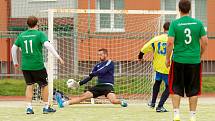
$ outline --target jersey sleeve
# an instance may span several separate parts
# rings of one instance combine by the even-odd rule
[[[48,41],[48,38],[46,34],[42,32],[41,31],[40,40],[43,45],[44,43],[44,42]]]
[[[14,44],[19,47],[20,47],[20,36],[18,36],[17,39],[16,39]]]
[[[168,36],[173,37],[175,37],[175,32],[174,23],[173,21],[170,25],[168,33]]]
[[[206,33],[203,23],[201,22],[200,37],[207,35],[206,34]]]
[[[142,47],[141,52],[145,54],[146,53],[155,51],[154,50],[154,43],[156,39],[157,38],[154,38],[152,39],[148,42]]]

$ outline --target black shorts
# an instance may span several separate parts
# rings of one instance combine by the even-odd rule
[[[184,64],[172,61],[171,67],[170,70],[168,80],[169,78],[169,84],[170,94],[177,94],[183,97],[184,95],[185,92],[186,94],[186,96],[189,97],[200,95],[201,93],[202,76],[201,63],[197,64]]]
[[[22,70],[25,80],[27,85],[31,85],[35,83],[39,84],[39,86],[43,87],[48,85],[47,77],[48,77],[46,69],[45,68],[41,70]]]
[[[105,95],[106,98],[109,93],[114,93],[114,89],[112,85],[103,84],[105,85],[103,85],[97,85],[89,89],[90,92],[93,93],[93,98],[99,97],[100,96]]]

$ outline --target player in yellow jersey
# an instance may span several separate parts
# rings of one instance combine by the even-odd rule
[[[156,80],[153,86],[153,93],[151,102],[147,105],[154,109],[156,101],[160,88],[160,87],[162,80],[165,82],[165,88],[164,92],[163,92],[159,103],[157,107],[156,108],[156,112],[167,112],[167,111],[163,106],[169,96],[168,78],[169,68],[167,68],[165,64],[166,60],[166,46],[168,38],[168,37],[167,33],[169,28],[170,22],[165,22],[164,26],[163,24],[164,34],[157,36],[152,39],[144,45],[140,52],[138,56],[139,61],[141,61],[143,57],[143,55],[149,52],[153,52],[154,54],[153,65],[154,69],[156,72],[155,80]]]

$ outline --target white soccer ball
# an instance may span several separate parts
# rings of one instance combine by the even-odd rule
[[[74,84],[75,83],[76,83],[74,79],[68,79],[67,84],[68,89],[69,88],[73,88]]]

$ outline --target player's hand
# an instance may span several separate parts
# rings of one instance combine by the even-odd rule
[[[73,79],[69,79],[67,82],[68,89],[69,88],[76,89],[80,87],[80,86],[79,82],[77,82]]]
[[[15,64],[14,66],[17,71],[19,68],[19,64]]]
[[[143,59],[138,59],[138,62],[140,65],[143,61]]]
[[[91,72],[89,75],[90,77],[94,77],[95,75]]]
[[[59,59],[61,64],[63,64],[63,66],[65,62],[64,61],[61,57]]]
[[[167,68],[170,67],[170,59],[166,59],[166,63],[165,63]]]
[[[76,89],[80,87],[80,86],[79,82],[74,81],[72,85],[71,86],[72,89]]]

